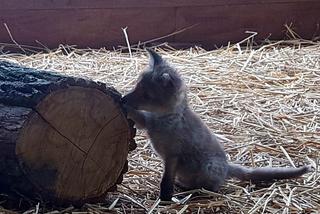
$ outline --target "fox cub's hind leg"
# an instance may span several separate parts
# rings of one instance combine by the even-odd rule
[[[214,192],[217,192],[224,183],[227,176],[228,166],[228,164],[226,160],[222,157],[215,157],[210,159],[203,163],[202,164],[202,171],[204,175],[202,177],[201,175],[202,181],[201,180],[202,185],[200,185],[204,188]]]

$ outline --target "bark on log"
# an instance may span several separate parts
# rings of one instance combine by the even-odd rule
[[[0,185],[1,189],[7,188],[16,190],[27,195],[35,195],[40,193],[42,197],[58,202],[82,203],[99,199],[115,187],[116,183],[121,182],[123,173],[127,171],[127,159],[128,151],[135,148],[133,124],[128,120],[120,104],[121,95],[112,87],[107,87],[105,84],[79,78],[69,77],[58,74],[35,70],[0,61]]]

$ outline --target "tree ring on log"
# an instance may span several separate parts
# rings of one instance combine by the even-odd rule
[[[59,89],[50,93],[39,102],[33,109],[28,118],[24,123],[17,140],[16,150],[16,154],[21,167],[29,180],[40,190],[44,192],[51,197],[63,201],[80,201],[100,197],[106,193],[108,189],[114,186],[118,178],[121,174],[126,161],[128,150],[128,140],[132,137],[130,132],[128,122],[117,102],[114,102],[113,98],[100,90],[93,88],[86,88],[74,86],[70,86],[67,88]]]

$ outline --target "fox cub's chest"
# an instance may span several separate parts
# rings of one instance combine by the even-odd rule
[[[165,153],[170,152],[176,149],[180,150],[181,143],[181,139],[183,134],[182,126],[183,128],[183,122],[179,116],[174,114],[173,115],[169,115],[161,117],[156,117],[151,121],[147,130],[151,140],[153,147],[156,151],[158,153],[162,156],[166,155],[165,154]]]
[[[160,117],[155,117],[151,120],[148,128],[148,132],[150,136],[150,137],[158,135],[164,136],[169,136],[173,137],[180,134],[176,132],[181,130],[183,126],[183,121],[181,117],[178,116],[180,115],[175,114],[171,114],[169,115],[168,115]]]

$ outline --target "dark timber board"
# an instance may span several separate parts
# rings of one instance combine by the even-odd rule
[[[167,0],[163,1],[153,0],[46,0],[39,1],[33,0],[0,0],[0,43],[12,43],[4,24],[8,26],[13,37],[19,44],[39,46],[38,41],[51,48],[57,47],[60,43],[67,44],[75,44],[79,47],[90,47],[94,48],[105,47],[115,47],[126,44],[121,28],[128,27],[129,40],[131,44],[147,41],[155,38],[167,35],[181,29],[197,24],[196,26],[181,33],[162,40],[173,43],[192,44],[199,44],[209,48],[219,45],[226,45],[229,41],[236,42],[246,37],[245,31],[253,31],[258,32],[256,39],[264,39],[268,37],[272,39],[285,39],[285,24],[292,25],[294,30],[303,38],[310,39],[320,35],[320,0]]]

